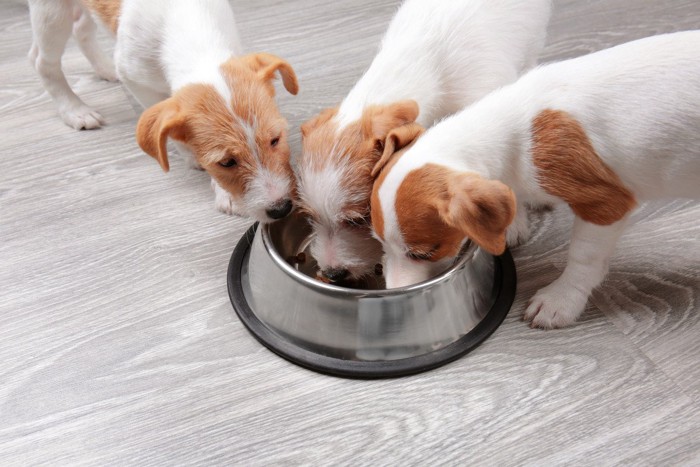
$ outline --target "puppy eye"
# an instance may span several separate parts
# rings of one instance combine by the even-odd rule
[[[279,142],[280,137],[276,137],[272,139],[270,143],[272,147],[276,147]]]
[[[228,168],[233,167],[237,165],[237,161],[233,158],[229,158],[222,161],[218,162],[219,165],[223,167]]]

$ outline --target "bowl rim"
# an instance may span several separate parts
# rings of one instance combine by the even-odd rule
[[[401,377],[419,373],[439,367],[456,360],[477,347],[485,340],[502,324],[514,301],[517,285],[517,278],[513,258],[508,248],[502,255],[491,257],[495,263],[494,274],[494,287],[498,288],[496,299],[491,308],[477,325],[457,340],[442,348],[420,355],[394,360],[358,361],[338,358],[320,354],[298,346],[269,327],[257,317],[247,300],[244,291],[242,269],[249,259],[258,226],[256,223],[247,230],[236,245],[230,259],[227,274],[227,286],[229,298],[233,308],[240,320],[256,340],[269,350],[292,363],[316,372],[338,377],[368,379]]]
[[[419,292],[429,289],[438,284],[448,281],[459,273],[463,266],[475,256],[478,246],[468,239],[462,247],[459,258],[445,271],[429,279],[412,285],[388,289],[358,289],[330,284],[315,279],[293,268],[282,256],[274,246],[270,236],[269,230],[274,223],[261,225],[257,222],[254,226],[261,238],[264,249],[270,257],[274,264],[294,280],[309,288],[324,294],[349,296],[360,298],[382,298]]]

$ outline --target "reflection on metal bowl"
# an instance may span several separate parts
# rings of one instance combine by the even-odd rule
[[[452,267],[431,280],[404,288],[386,289],[379,271],[348,289],[316,280],[317,266],[308,251],[311,233],[307,220],[297,213],[273,224],[251,228],[237,245],[230,262],[228,276],[229,296],[241,320],[257,339],[274,352],[295,363],[320,372],[349,377],[386,377],[406,375],[434,368],[460,357],[487,338],[502,322],[512,303],[515,291],[515,268],[509,252],[496,258],[469,243]]]

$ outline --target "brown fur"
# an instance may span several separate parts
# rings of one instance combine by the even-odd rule
[[[301,126],[303,151],[300,167],[302,167],[302,178],[304,171],[318,171],[330,164],[338,163],[336,158],[347,157],[351,165],[350,175],[344,181],[346,191],[353,194],[356,201],[347,205],[344,210],[350,215],[368,215],[373,180],[372,171],[376,163],[381,157],[385,139],[391,130],[413,122],[417,118],[419,110],[415,101],[407,100],[384,106],[372,106],[365,109],[361,119],[348,125],[338,134],[337,123],[334,118],[337,114],[337,108],[327,109]],[[300,207],[313,216],[314,212],[311,206],[305,206],[302,198]]]
[[[395,209],[400,230],[406,244],[413,253],[431,253],[431,262],[447,257],[456,256],[464,238],[468,237],[491,254],[501,254],[505,249],[505,232],[515,216],[516,208],[515,196],[509,188],[500,182],[484,179],[477,174],[457,172],[448,168],[434,164],[429,164],[408,173],[397,191]],[[375,232],[384,239],[384,224],[378,192],[390,169],[399,157],[393,159],[377,179],[372,194],[372,221]]]
[[[85,7],[96,14],[109,30],[116,35],[118,27],[121,8],[121,0],[82,0]]]
[[[587,135],[579,122],[566,112],[548,109],[543,111],[534,119],[532,127],[533,146],[532,153],[533,162],[537,169],[539,184],[546,192],[563,200],[569,204],[574,213],[585,221],[601,225],[609,225],[621,219],[636,206],[635,198],[616,173],[611,170],[596,153]]]
[[[137,126],[137,140],[144,151],[159,161],[163,170],[167,172],[169,168],[166,142],[168,137],[186,143],[204,169],[226,190],[236,196],[242,196],[257,169],[257,163],[249,147],[245,133],[238,120],[257,125],[255,137],[259,155],[264,167],[274,173],[282,174],[291,179],[293,174],[289,162],[290,151],[287,140],[287,121],[280,115],[274,100],[274,90],[271,85],[272,74],[260,75],[259,70],[248,66],[250,57],[242,59],[233,58],[222,65],[222,71],[233,91],[231,105],[235,118],[215,88],[207,84],[192,84],[184,87],[171,97],[144,111]],[[217,163],[230,158],[236,159],[238,166],[229,168],[223,167]],[[270,141],[278,136],[280,141],[272,148]]]
[[[410,145],[425,132],[425,128],[416,123],[411,123],[390,131],[385,140],[382,154],[379,160],[372,169],[371,176],[375,178],[395,154]]]

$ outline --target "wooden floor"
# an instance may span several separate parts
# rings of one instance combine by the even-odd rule
[[[100,130],[76,132],[63,125],[26,58],[31,35],[26,6],[20,2],[1,0],[0,15],[0,465],[437,465],[700,465],[700,203],[683,201],[644,206],[617,249],[607,281],[596,291],[581,322],[573,328],[548,332],[532,330],[519,320],[527,299],[540,287],[554,279],[564,267],[571,214],[561,209],[536,218],[532,241],[514,251],[520,279],[516,303],[502,327],[480,348],[457,362],[425,374],[397,380],[355,381],[323,376],[301,369],[271,354],[249,335],[233,312],[227,296],[225,275],[230,252],[250,222],[215,212],[207,177],[176,158],[168,175],[138,149],[133,137],[137,111],[119,84],[99,82],[72,42],[63,60],[69,80],[86,102],[101,110],[109,125]],[[295,98],[280,92],[280,107],[290,120],[297,152],[299,124],[323,107],[336,104],[370,62],[397,1],[233,0],[241,33],[249,51],[266,50],[287,57],[298,71],[302,92]],[[558,0],[543,61],[572,57],[644,36],[699,27],[700,3],[696,0]]]

